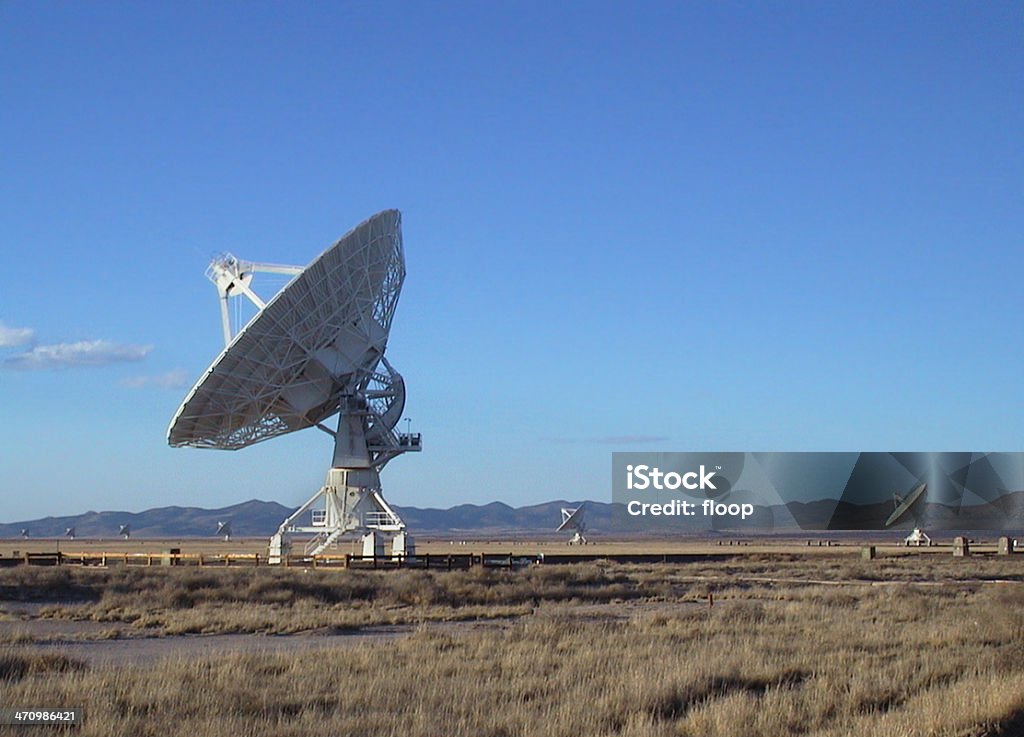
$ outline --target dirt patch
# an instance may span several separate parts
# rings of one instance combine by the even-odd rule
[[[187,659],[199,656],[205,657],[233,653],[273,653],[286,652],[292,654],[312,652],[362,643],[382,643],[408,634],[413,628],[392,628],[392,631],[365,631],[333,635],[302,635],[268,636],[241,634],[198,636],[178,636],[159,638],[140,638],[100,641],[72,641],[38,643],[32,647],[41,652],[56,652],[68,657],[86,662],[90,665],[128,664],[147,665],[164,658]]]
[[[418,625],[399,625],[368,628],[354,631],[321,631],[305,634],[283,635],[227,634],[173,636],[153,638],[143,637],[97,641],[73,640],[54,640],[35,643],[30,646],[38,652],[52,652],[93,665],[149,665],[164,659],[185,659],[242,653],[265,654],[282,653],[297,654],[364,645],[381,645],[423,630],[450,633],[467,633],[504,627],[508,623],[490,622],[431,622]]]

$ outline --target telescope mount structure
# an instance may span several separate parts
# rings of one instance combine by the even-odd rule
[[[556,531],[574,531],[573,537],[568,542],[569,545],[586,545],[588,541],[585,536],[586,526],[584,519],[585,511],[583,504],[575,508],[561,508],[562,521]]]
[[[206,271],[219,295],[225,348],[183,402],[168,431],[169,444],[234,450],[292,431],[314,426],[333,438],[333,455],[324,485],[281,524],[269,543],[269,563],[282,563],[292,552],[294,537],[305,537],[304,556],[314,556],[353,534],[362,535],[364,555],[383,555],[385,538],[391,538],[392,554],[410,556],[416,551],[403,521],[381,494],[380,470],[400,454],[422,450],[420,434],[395,432],[405,408],[405,381],[384,357],[393,315],[405,274],[400,212],[388,209],[359,224],[305,268],[243,261],[228,253],[215,258]],[[254,275],[263,272],[294,277],[267,303],[251,287]],[[258,311],[245,327],[232,326],[230,303],[241,296],[247,298]],[[333,428],[325,423],[337,414]]]

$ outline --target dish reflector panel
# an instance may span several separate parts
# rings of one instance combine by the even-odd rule
[[[580,507],[573,509],[561,508],[563,520],[556,531],[571,530],[581,530],[583,526],[584,508],[582,504]]]
[[[373,376],[385,350],[392,319],[405,274],[400,212],[386,209],[361,223],[325,251],[275,296],[228,345],[184,399],[168,430],[169,445],[236,450],[272,437],[317,425],[338,412],[344,398],[359,395]]]
[[[922,483],[913,489],[907,497],[899,502],[893,512],[885,522],[885,526],[888,527],[902,520],[926,492],[927,487],[927,483]]]

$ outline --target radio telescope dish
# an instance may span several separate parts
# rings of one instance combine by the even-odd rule
[[[568,544],[586,544],[587,541],[584,535],[585,529],[585,525],[584,518],[585,510],[582,504],[575,509],[567,508],[561,508],[562,522],[556,531],[573,530],[574,534]]]
[[[126,540],[130,538],[130,528],[128,524],[120,524],[118,534],[126,539]]]
[[[29,536],[29,530],[26,528],[22,528],[20,531],[20,535],[23,539],[27,539]]]
[[[76,536],[76,530],[74,526],[66,528],[64,535],[66,537],[73,540]]]
[[[885,526],[889,527],[899,522],[905,517],[924,495],[927,489],[927,484],[923,483],[913,488],[906,498],[901,498],[898,494],[894,494],[894,499],[895,509],[885,522]]]
[[[230,520],[226,522],[218,522],[217,525],[216,535],[223,535],[225,542],[230,541],[232,532],[231,529],[231,525]]]
[[[894,501],[895,509],[887,519],[884,527],[889,527],[902,521],[908,514],[912,514],[916,517],[916,512],[927,491],[927,483],[922,483],[915,487],[911,491],[904,499],[898,493],[894,493]],[[906,537],[904,541],[906,545],[931,545],[931,538],[916,525],[911,534]]]
[[[315,427],[334,437],[333,459],[324,487],[284,522],[270,542],[270,563],[278,563],[290,552],[292,534],[314,535],[304,552],[315,556],[348,532],[402,533],[406,525],[381,495],[379,473],[387,462],[404,452],[421,450],[421,435],[395,432],[405,406],[405,381],[384,357],[393,316],[405,274],[400,212],[386,209],[358,225],[304,268],[243,261],[227,253],[214,259],[206,273],[219,293],[225,348],[184,399],[168,430],[169,445],[234,450],[294,431]],[[267,303],[251,287],[257,273],[292,274],[292,280]],[[237,334],[231,326],[229,301],[245,296],[259,311]],[[323,423],[338,414],[335,430]]]

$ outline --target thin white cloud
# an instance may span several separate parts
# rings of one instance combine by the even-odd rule
[[[611,445],[630,445],[659,443],[669,440],[668,436],[660,435],[623,435],[621,436],[581,437],[570,437],[552,438],[553,442],[564,444],[588,444]]]
[[[622,436],[607,436],[590,439],[590,442],[599,444],[612,445],[647,444],[665,442],[669,437],[662,435],[624,435]]]
[[[36,333],[30,328],[19,328],[9,327],[0,320],[0,347],[12,347],[19,346],[31,343],[34,339]]]
[[[38,370],[90,366],[100,366],[114,363],[142,361],[150,352],[153,346],[120,344],[104,340],[72,342],[37,346],[28,351],[14,355],[4,359],[4,367],[21,370]]]
[[[151,388],[170,389],[181,389],[189,386],[189,376],[183,369],[174,369],[164,373],[155,375],[141,375],[125,378],[120,381],[121,386],[133,389]]]

